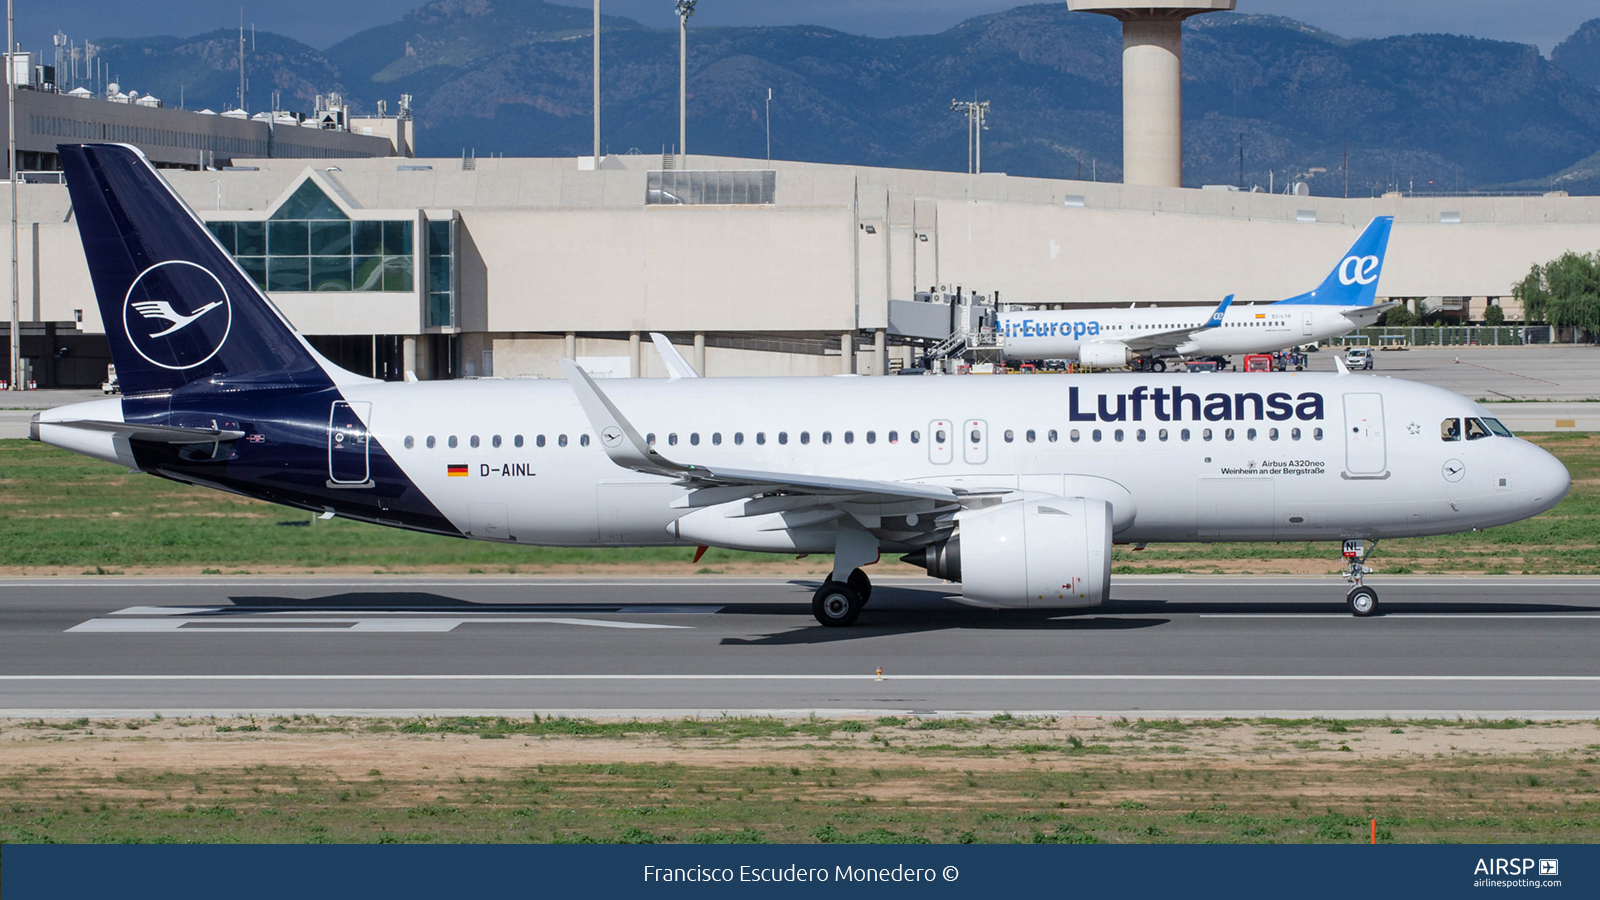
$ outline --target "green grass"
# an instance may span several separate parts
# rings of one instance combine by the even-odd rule
[[[0,531],[0,565],[108,575],[138,568],[193,567],[221,574],[259,566],[309,570],[351,566],[374,572],[405,572],[445,566],[478,573],[534,573],[551,566],[581,566],[603,572],[607,566],[634,564],[682,564],[686,575],[692,551],[680,548],[632,549],[573,549],[514,547],[427,535],[343,520],[314,521],[310,514],[148,476],[26,440],[0,440],[0,506],[12,527]],[[1600,574],[1600,435],[1563,433],[1531,436],[1562,459],[1573,475],[1573,491],[1554,509],[1536,518],[1474,534],[1385,541],[1370,562],[1381,572],[1390,574],[1447,572],[1557,574]],[[1283,568],[1285,561],[1315,560],[1334,570],[1339,561],[1330,542],[1232,544],[1162,544],[1137,552],[1117,547],[1114,572],[1210,572],[1215,565],[1261,573]],[[783,556],[710,550],[698,571],[715,574],[727,563],[793,563]],[[827,556],[808,559],[807,565],[825,564]]]
[[[441,718],[387,721],[293,716],[258,720],[164,722],[165,734],[146,737],[157,722],[9,723],[8,741],[63,743],[58,764],[0,769],[0,844],[44,842],[205,843],[259,842],[900,843],[1365,843],[1374,817],[1383,843],[1600,841],[1600,795],[1594,745],[1510,754],[1481,753],[1467,747],[1449,756],[1403,753],[1351,762],[1317,755],[1335,746],[1284,755],[1281,744],[1251,748],[1189,764],[1167,754],[1181,748],[1143,744],[1138,735],[1186,741],[1196,753],[1231,729],[1250,728],[1261,738],[1287,740],[1304,729],[1345,730],[1355,738],[1369,725],[1448,734],[1447,741],[1464,743],[1474,723],[1441,721],[1223,720],[1101,723],[1095,741],[1123,732],[1136,740],[1094,744],[1104,752],[1083,756],[1037,738],[1063,726],[1046,718],[982,724],[986,764],[969,769],[936,746],[898,746],[924,728],[916,722],[886,723],[760,719],[600,722],[566,719]],[[342,773],[319,762],[317,748],[356,755],[400,740],[414,743],[380,768],[361,763]],[[541,738],[582,738],[589,763],[541,764]],[[743,754],[717,764],[669,761],[674,747],[741,749]],[[172,747],[174,754],[149,769],[114,760],[154,741]],[[669,762],[607,761],[621,745],[656,748]],[[484,768],[473,750],[508,750],[511,766]],[[894,749],[847,736],[864,729],[896,740]],[[1517,723],[1549,733],[1571,725]],[[89,746],[106,759],[76,759]]]

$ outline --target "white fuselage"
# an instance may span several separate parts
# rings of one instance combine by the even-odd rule
[[[1555,504],[1568,488],[1567,470],[1543,449],[1511,437],[1442,442],[1441,419],[1486,416],[1476,403],[1438,388],[1380,376],[1309,374],[1105,375],[1070,377],[820,378],[613,380],[600,382],[618,408],[669,460],[692,465],[1105,498],[1116,507],[1118,542],[1396,537],[1464,531],[1523,519]],[[444,514],[469,535],[547,546],[682,544],[666,530],[685,511],[668,505],[686,492],[669,479],[621,469],[604,454],[570,386],[564,381],[374,383],[344,389],[352,403],[372,403],[367,423],[375,439]],[[749,549],[831,550],[781,545],[749,544]],[[467,475],[449,475],[450,466],[467,466]]]
[[[1375,318],[1378,311],[1370,307],[1276,304],[1230,306],[1220,327],[1200,331],[1215,309],[1201,306],[1011,312],[1000,314],[998,328],[1004,339],[1004,355],[1011,359],[1077,359],[1084,345],[1095,342],[1133,344],[1150,336],[1176,331],[1194,331],[1173,341],[1176,355],[1189,357],[1271,352],[1344,335]],[[1169,355],[1173,353],[1148,353],[1136,350],[1136,355]]]

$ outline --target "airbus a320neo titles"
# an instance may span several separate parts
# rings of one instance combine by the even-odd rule
[[[1089,608],[1108,599],[1113,543],[1344,540],[1353,613],[1372,615],[1378,595],[1362,582],[1364,556],[1377,539],[1469,531],[1524,519],[1555,506],[1569,488],[1569,473],[1553,456],[1512,434],[1476,404],[1450,391],[1411,382],[1354,374],[1182,375],[1108,374],[1069,377],[863,378],[701,378],[657,335],[672,378],[597,382],[569,361],[566,380],[386,382],[346,372],[320,356],[262,293],[136,149],[120,145],[73,145],[59,150],[123,396],[51,409],[34,417],[34,438],[143,472],[329,515],[443,535],[516,544],[574,546],[704,546],[787,553],[834,553],[834,569],[814,595],[813,613],[824,626],[852,624],[873,592],[863,568],[892,552],[961,587],[964,603],[1011,608]]]
[[[1095,368],[1115,368],[1137,362],[1158,372],[1165,371],[1167,358],[1267,353],[1343,335],[1357,328],[1372,325],[1382,313],[1400,304],[1396,302],[1376,303],[1377,289],[1393,224],[1392,216],[1374,218],[1317,289],[1275,303],[1235,305],[1230,295],[1214,310],[1194,306],[1002,312],[998,322],[1005,356],[1014,359],[1070,359]]]

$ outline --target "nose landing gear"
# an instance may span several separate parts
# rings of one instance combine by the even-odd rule
[[[1378,611],[1379,601],[1377,592],[1363,583],[1364,575],[1372,572],[1371,568],[1365,565],[1365,561],[1378,544],[1374,540],[1369,547],[1363,539],[1345,540],[1343,554],[1348,566],[1343,577],[1353,585],[1347,595],[1346,601],[1351,614],[1357,617],[1370,617]]]

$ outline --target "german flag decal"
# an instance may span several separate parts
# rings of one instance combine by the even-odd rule
[[[468,465],[462,464],[460,465],[452,464],[447,466],[448,477],[468,477],[470,473],[470,469]]]

